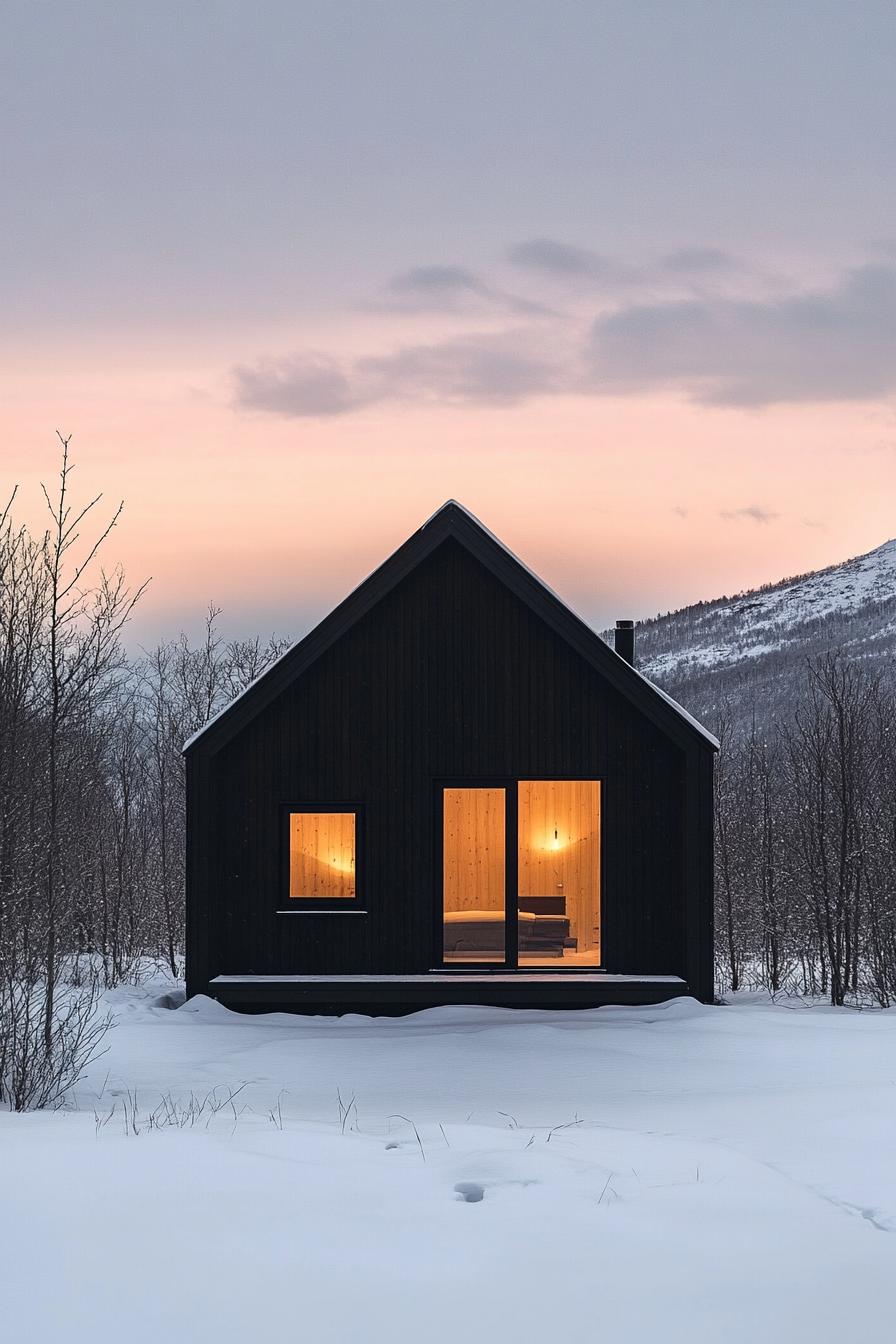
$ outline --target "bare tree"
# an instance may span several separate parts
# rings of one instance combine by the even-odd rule
[[[62,856],[60,850],[60,797],[62,789],[72,785],[79,755],[73,749],[91,714],[97,714],[114,688],[114,676],[123,663],[119,635],[146,585],[131,593],[119,568],[110,575],[102,570],[94,583],[88,582],[89,569],[122,513],[123,502],[92,539],[81,545],[81,529],[102,497],[98,495],[80,507],[69,503],[72,466],[69,456],[70,437],[59,436],[62,454],[58,488],[52,499],[46,486],[41,486],[51,521],[42,542],[42,559],[47,582],[46,659],[42,671],[47,704],[47,859],[45,879],[46,975],[45,1045],[48,1054],[52,1051],[54,998],[57,976],[59,905],[63,892]]]

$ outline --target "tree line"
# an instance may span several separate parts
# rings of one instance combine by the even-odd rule
[[[896,1001],[896,695],[885,671],[832,651],[806,663],[791,716],[736,731],[732,708],[722,705],[718,730],[721,745],[715,775],[716,952],[717,980],[722,991],[753,987],[829,997],[835,1006],[851,1001],[889,1006]]]
[[[68,440],[62,440],[59,478],[44,494],[45,528],[37,533],[15,521],[15,493],[0,514],[0,1101],[21,1108],[49,1103],[62,1094],[96,1048],[106,1026],[99,1007],[103,990],[135,978],[149,961],[182,975],[184,947],[185,784],[182,743],[282,653],[283,641],[223,641],[210,608],[202,637],[192,642],[182,634],[134,657],[126,656],[121,636],[144,590],[130,585],[119,568],[104,569],[103,554],[122,509],[103,516],[101,498],[75,502]],[[743,704],[717,711],[721,746],[715,779],[716,941],[717,980],[722,993],[750,986],[886,1005],[896,1002],[896,698],[879,669],[831,653],[807,663],[792,694],[793,712],[769,725],[767,715],[743,732]]]
[[[121,637],[144,588],[130,586],[120,568],[104,569],[103,554],[122,507],[103,517],[101,497],[75,502],[69,442],[62,439],[60,475],[53,489],[44,488],[45,530],[36,533],[15,521],[15,491],[0,515],[0,1099],[19,1108],[51,1102],[73,1080],[103,1034],[104,1020],[97,1010],[103,990],[135,977],[147,961],[166,964],[172,975],[182,974],[184,943],[184,768],[181,748],[184,740],[264,670],[283,648],[276,640],[222,641],[216,630],[217,610],[209,609],[203,637],[192,644],[183,634],[129,659]]]

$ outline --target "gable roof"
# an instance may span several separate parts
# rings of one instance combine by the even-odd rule
[[[695,740],[718,750],[718,740],[673,699],[622,658],[554,592],[459,502],[450,499],[310,632],[290,648],[183,744],[184,754],[201,744],[213,752],[226,743],[443,542],[452,537],[461,544],[602,674],[613,687],[671,737],[684,745]]]

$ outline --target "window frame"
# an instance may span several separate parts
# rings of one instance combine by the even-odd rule
[[[280,841],[280,870],[279,893],[276,914],[350,913],[367,913],[364,904],[366,874],[364,860],[365,819],[363,806],[360,802],[324,801],[316,800],[282,803],[279,831]],[[290,831],[291,817],[296,814],[330,814],[335,813],[354,815],[354,851],[355,895],[351,897],[290,896]]]
[[[598,899],[597,910],[599,923],[600,953],[599,961],[595,963],[554,968],[530,962],[519,962],[518,945],[516,969],[521,970],[529,969],[537,973],[566,974],[606,972],[605,939],[605,866],[606,862],[605,821],[606,773],[555,775],[531,774],[518,776],[515,782],[517,841],[519,834],[519,786],[523,783],[597,783],[599,787],[599,836],[597,872],[598,888]],[[519,900],[519,879],[517,870],[517,909]]]
[[[511,776],[446,776],[433,779],[435,838],[433,849],[434,900],[433,905],[433,953],[431,968],[439,972],[468,975],[495,971],[556,976],[606,972],[606,874],[607,856],[605,836],[606,771],[595,771],[586,773],[547,774],[534,772]],[[534,966],[520,961],[518,918],[508,919],[508,902],[512,891],[515,911],[518,917],[519,885],[518,861],[519,817],[519,785],[523,782],[559,783],[594,782],[600,784],[600,841],[598,866],[600,938],[600,960],[591,966]],[[447,788],[480,788],[505,788],[505,958],[503,962],[459,964],[444,961],[443,887],[444,837],[443,791]]]

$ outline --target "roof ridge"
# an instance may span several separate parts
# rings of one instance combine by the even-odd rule
[[[256,678],[185,741],[182,750],[187,752],[242,701],[254,692],[316,635],[319,641],[330,633],[333,639],[342,633],[341,628],[328,633],[325,628],[329,622],[338,625],[337,612],[344,617],[353,602],[360,605],[363,591],[372,586],[377,575],[386,575],[391,568],[397,572],[391,578],[390,588],[449,536],[455,537],[489,568],[487,559],[468,543],[478,536],[483,538],[536,586],[536,591],[546,595],[604,652],[600,654],[618,662],[617,672],[625,668],[619,688],[625,694],[625,682],[628,677],[647,687],[690,728],[717,750],[719,740],[676,701],[625,660],[561,597],[465,506],[450,498],[395,550],[358,584],[310,631],[292,644]],[[473,528],[473,538],[466,538],[455,524],[455,517]],[[439,536],[435,526],[441,518],[445,522],[445,536]],[[493,570],[500,580],[507,583],[507,576]],[[413,557],[415,545],[421,552],[417,558]],[[411,565],[403,565],[400,560],[410,558]],[[311,662],[321,654],[322,649],[312,655]],[[362,611],[348,623],[353,624]]]

